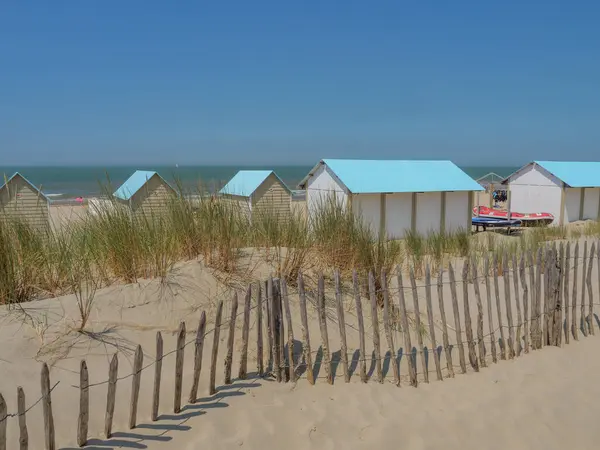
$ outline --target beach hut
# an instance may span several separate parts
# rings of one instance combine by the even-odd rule
[[[291,206],[292,192],[287,186],[273,171],[267,170],[240,170],[220,191],[221,196],[237,205],[244,211],[248,213],[250,217],[258,211],[267,211],[273,214],[281,220],[287,220],[291,212]]]
[[[47,230],[49,223],[49,199],[34,185],[18,172],[5,180],[5,182],[0,188],[0,215],[2,219],[12,219],[22,221],[40,230]]]
[[[168,208],[168,203],[171,198],[176,195],[176,192],[157,172],[137,170],[115,191],[113,195],[117,202],[129,207],[134,215],[149,215],[160,214],[166,212]]]
[[[430,232],[451,232],[471,229],[472,207],[472,193],[484,190],[478,183],[450,161],[359,160],[325,159],[317,164],[301,182],[299,187],[306,189],[307,207],[309,216],[326,201],[333,199],[345,207],[350,207],[355,214],[360,214],[374,232],[392,238],[402,238],[408,230],[424,235]]]
[[[600,220],[600,162],[535,161],[534,161],[519,169],[502,182],[508,187],[510,210],[524,213],[547,212],[554,215],[554,225],[564,225],[575,221],[588,219]]]

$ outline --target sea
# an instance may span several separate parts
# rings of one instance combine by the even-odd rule
[[[96,197],[115,190],[137,169],[156,171],[169,182],[187,191],[195,192],[202,191],[216,192],[232,178],[238,170],[247,169],[265,169],[274,170],[291,189],[295,189],[298,184],[313,167],[308,165],[270,166],[159,166],[146,167],[140,166],[57,166],[37,167],[33,166],[17,167],[0,167],[0,171],[5,179],[16,172],[20,173],[53,200],[58,201],[81,197],[85,198]],[[519,167],[499,166],[460,166],[463,170],[475,179],[482,177],[492,172],[504,178],[514,172]]]

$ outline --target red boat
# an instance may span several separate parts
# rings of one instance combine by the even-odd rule
[[[473,215],[485,218],[515,219],[522,221],[524,226],[528,221],[530,225],[537,224],[543,224],[545,225],[550,224],[554,221],[554,217],[552,214],[544,212],[538,213],[527,213],[511,212],[509,217],[508,211],[500,210],[482,206],[476,207],[473,208]]]

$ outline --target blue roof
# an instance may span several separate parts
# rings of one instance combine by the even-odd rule
[[[583,162],[561,161],[534,161],[534,163],[540,166],[571,187],[600,187],[600,162]]]
[[[240,170],[220,191],[221,194],[237,195],[247,197],[251,196],[266,179],[275,172],[269,170]],[[289,190],[289,189],[281,179],[275,175],[285,188]]]
[[[301,183],[300,186],[305,186],[308,179],[317,169],[320,164],[326,164],[351,193],[357,194],[378,193],[428,192],[453,191],[479,191],[484,190],[479,184],[452,162],[448,161],[404,160],[359,160],[323,159]]]
[[[140,190],[145,184],[149,180],[155,175],[157,175],[162,179],[158,173],[154,171],[147,171],[137,170],[115,191],[113,195],[118,198],[124,200],[128,200]]]
[[[0,185],[0,190],[1,190],[11,182],[14,178],[19,177],[25,181],[31,187],[46,200],[49,201],[48,197],[38,188],[31,182],[26,178],[18,172],[15,172],[1,187]]]

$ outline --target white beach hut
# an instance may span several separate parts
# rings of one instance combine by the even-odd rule
[[[524,166],[504,180],[503,184],[507,185],[510,196],[510,210],[526,213],[537,212],[547,212],[554,215],[554,225],[562,225],[576,221],[589,219],[600,220],[600,162],[534,161]]]
[[[49,225],[49,207],[50,201],[37,187],[23,176],[17,172],[5,181],[0,188],[0,220],[20,220],[39,230],[47,230]]]
[[[128,206],[134,215],[142,216],[146,215],[162,214],[168,211],[169,201],[178,194],[172,186],[167,183],[156,171],[149,171],[137,170],[114,192],[113,196],[118,203]]]
[[[334,198],[342,205],[351,207],[353,212],[361,215],[375,233],[381,233],[390,238],[402,238],[408,230],[422,234],[426,234],[432,231],[449,233],[454,231],[471,229],[473,191],[483,191],[481,186],[452,162],[448,161],[359,160],[325,159],[318,163],[300,183],[300,188],[306,189],[307,210],[309,215],[330,198]]]

